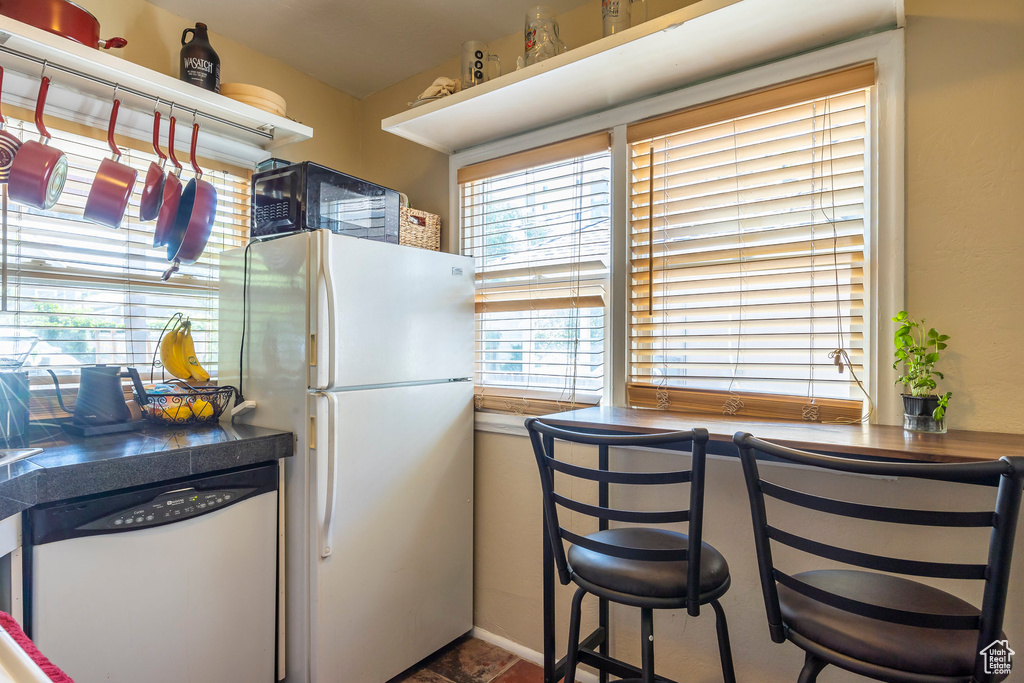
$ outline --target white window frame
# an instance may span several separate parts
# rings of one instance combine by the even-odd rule
[[[905,71],[905,30],[894,29],[756,67],[550,127],[490,143],[456,153],[449,158],[449,215],[454,227],[449,232],[447,249],[458,254],[461,230],[457,173],[460,167],[603,130],[612,130],[612,221],[610,294],[606,309],[605,405],[624,406],[626,366],[629,350],[627,341],[628,203],[626,124],[863,62],[876,62],[876,84],[870,96],[866,214],[870,221],[865,236],[866,274],[864,295],[872,313],[865,323],[865,360],[869,368],[863,380],[875,404],[874,423],[900,424],[903,410],[896,391],[885,391],[894,384],[897,374],[891,367],[888,344],[889,316],[904,308],[905,296]]]

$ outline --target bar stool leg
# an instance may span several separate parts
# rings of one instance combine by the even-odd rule
[[[654,647],[653,624],[653,610],[649,608],[641,608],[641,632],[642,642],[641,646],[642,658],[642,683],[654,683],[655,679],[654,668]]]
[[[798,683],[815,683],[819,674],[828,664],[828,663],[817,658],[806,652],[805,663],[799,677]]]
[[[711,604],[716,614],[716,626],[723,676],[725,683],[736,683],[727,622],[724,610],[717,600],[711,600]]]
[[[569,638],[563,679],[565,683],[575,683],[575,676],[578,658],[582,600],[586,593],[585,589],[578,588],[572,600],[569,629]]]

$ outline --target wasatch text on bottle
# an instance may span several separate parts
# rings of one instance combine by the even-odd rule
[[[209,43],[207,25],[203,23],[196,23],[195,28],[188,28],[183,31],[181,42],[182,46],[180,54],[180,79],[211,91],[220,93],[220,61],[217,54]],[[187,36],[192,33],[192,39],[187,42]]]

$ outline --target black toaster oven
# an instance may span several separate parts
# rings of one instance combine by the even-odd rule
[[[400,201],[398,192],[308,161],[253,174],[252,180],[251,215],[251,238],[258,239],[297,231],[325,229],[340,234],[379,241],[399,243]]]

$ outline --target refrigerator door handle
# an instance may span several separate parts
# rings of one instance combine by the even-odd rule
[[[321,312],[326,314],[326,327],[322,324],[317,325],[317,354],[316,358],[317,368],[317,388],[322,389],[331,388],[334,376],[334,353],[330,343],[335,329],[335,313],[334,292],[332,288],[332,277],[329,254],[326,244],[320,244],[317,272],[317,289],[318,307]],[[323,230],[317,231],[320,239],[326,241],[329,231]]]
[[[327,399],[328,415],[321,415],[321,419],[326,421],[328,426],[327,443],[323,445],[327,448],[326,458],[327,462],[326,480],[327,486],[324,519],[321,531],[321,558],[328,558],[332,552],[334,516],[336,504],[337,482],[337,454],[338,444],[336,438],[336,422],[335,397],[330,393],[322,395]]]

